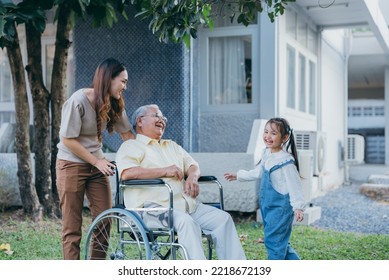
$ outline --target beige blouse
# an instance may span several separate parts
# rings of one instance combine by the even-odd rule
[[[75,138],[90,152],[99,159],[103,158],[102,147],[102,143],[98,142],[97,131],[96,113],[86,94],[85,89],[79,89],[64,103],[62,110],[62,115],[60,131],[60,141],[57,146],[58,150],[57,158],[60,159],[76,162],[85,162],[70,151],[62,142],[62,138]],[[114,125],[114,130],[119,133],[129,132],[131,126],[125,110],[123,110],[122,118]],[[106,128],[106,122],[103,122],[102,127],[103,132]]]

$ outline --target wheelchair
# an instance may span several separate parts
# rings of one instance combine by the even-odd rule
[[[116,184],[115,207],[104,211],[95,218],[90,226],[86,236],[85,249],[85,260],[97,259],[116,260],[164,260],[169,259],[178,260],[180,259],[185,260],[189,258],[185,248],[178,241],[178,237],[173,227],[173,192],[171,186],[161,179],[131,180],[120,180],[116,169]],[[169,195],[169,207],[145,208],[126,208],[124,201],[124,193],[138,188],[165,188]],[[214,206],[224,210],[223,191],[223,187],[216,177],[212,176],[201,176],[198,181],[200,188],[204,185],[217,186],[214,193],[217,198],[210,202],[202,201],[202,203]],[[167,222],[164,226],[150,228],[146,223],[142,217],[145,213],[159,217],[153,213],[164,213]],[[212,259],[214,245],[212,237],[203,233],[204,250],[208,259]]]

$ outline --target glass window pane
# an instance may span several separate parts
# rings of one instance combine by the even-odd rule
[[[306,22],[303,18],[299,17],[298,20],[298,30],[297,39],[299,43],[303,46],[307,47],[307,31],[308,27]]]
[[[373,116],[373,107],[364,107],[363,110],[363,115],[366,116]]]
[[[6,51],[2,51],[0,55],[0,102],[14,102],[14,96],[13,89],[11,72],[10,67],[7,56],[5,52]]]
[[[313,29],[309,28],[308,29],[308,36],[307,40],[308,48],[311,52],[316,54],[317,50],[317,34]]]
[[[53,44],[47,44],[46,47],[46,56],[45,58],[46,68],[45,85],[50,92],[51,88],[51,80],[52,76],[53,66],[55,51],[55,45]],[[66,82],[66,92],[68,98],[74,91],[75,84],[74,79],[74,72],[73,51],[73,47],[71,46],[68,51],[68,56]]]
[[[376,107],[374,108],[375,116],[384,116],[384,107],[379,106],[381,107]]]
[[[295,49],[289,46],[287,48],[287,67],[288,71],[287,76],[288,76],[287,95],[287,106],[290,108],[295,108],[295,78],[296,80],[295,73],[295,69],[296,65],[295,58]]]
[[[1,124],[6,123],[15,123],[15,113],[13,112],[0,112],[0,127],[1,125]]]
[[[246,104],[252,102],[251,91],[251,49],[252,43],[251,36],[233,36],[229,37],[225,37],[209,38],[209,73],[208,104],[210,105],[227,104]]]
[[[67,96],[70,97],[71,95],[75,90],[75,86],[74,75],[75,71],[74,66],[74,60],[73,49],[72,45],[69,49],[68,53],[67,72],[67,79],[66,86]]]
[[[360,107],[353,107],[352,110],[352,116],[356,117],[361,116],[361,114],[362,108]]]
[[[297,13],[294,11],[290,9],[288,9],[285,14],[286,18],[286,31],[288,35],[295,39],[297,39]]]
[[[309,63],[309,113],[311,114],[315,114],[316,112],[315,108],[316,98],[316,70],[315,65],[311,60]]]
[[[45,76],[46,87],[50,92],[51,88],[51,78],[52,74],[54,57],[55,51],[55,45],[53,44],[51,45],[46,45],[46,58],[45,56],[46,62],[46,78]]]
[[[300,77],[299,82],[299,110],[305,112],[306,110],[306,64],[306,60],[304,56],[300,54],[299,57],[299,63],[300,69],[299,73]]]

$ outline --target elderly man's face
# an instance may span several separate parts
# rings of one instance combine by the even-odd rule
[[[166,127],[166,119],[163,115],[161,111],[155,108],[150,108],[146,113],[139,117],[137,121],[138,129],[138,133],[142,134],[151,138],[154,139],[160,140],[163,134]]]

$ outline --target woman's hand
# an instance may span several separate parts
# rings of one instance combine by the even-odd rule
[[[116,165],[113,163],[109,161],[105,158],[101,159],[98,159],[96,163],[93,165],[97,168],[105,175],[107,176],[111,176],[115,174],[115,169]]]

